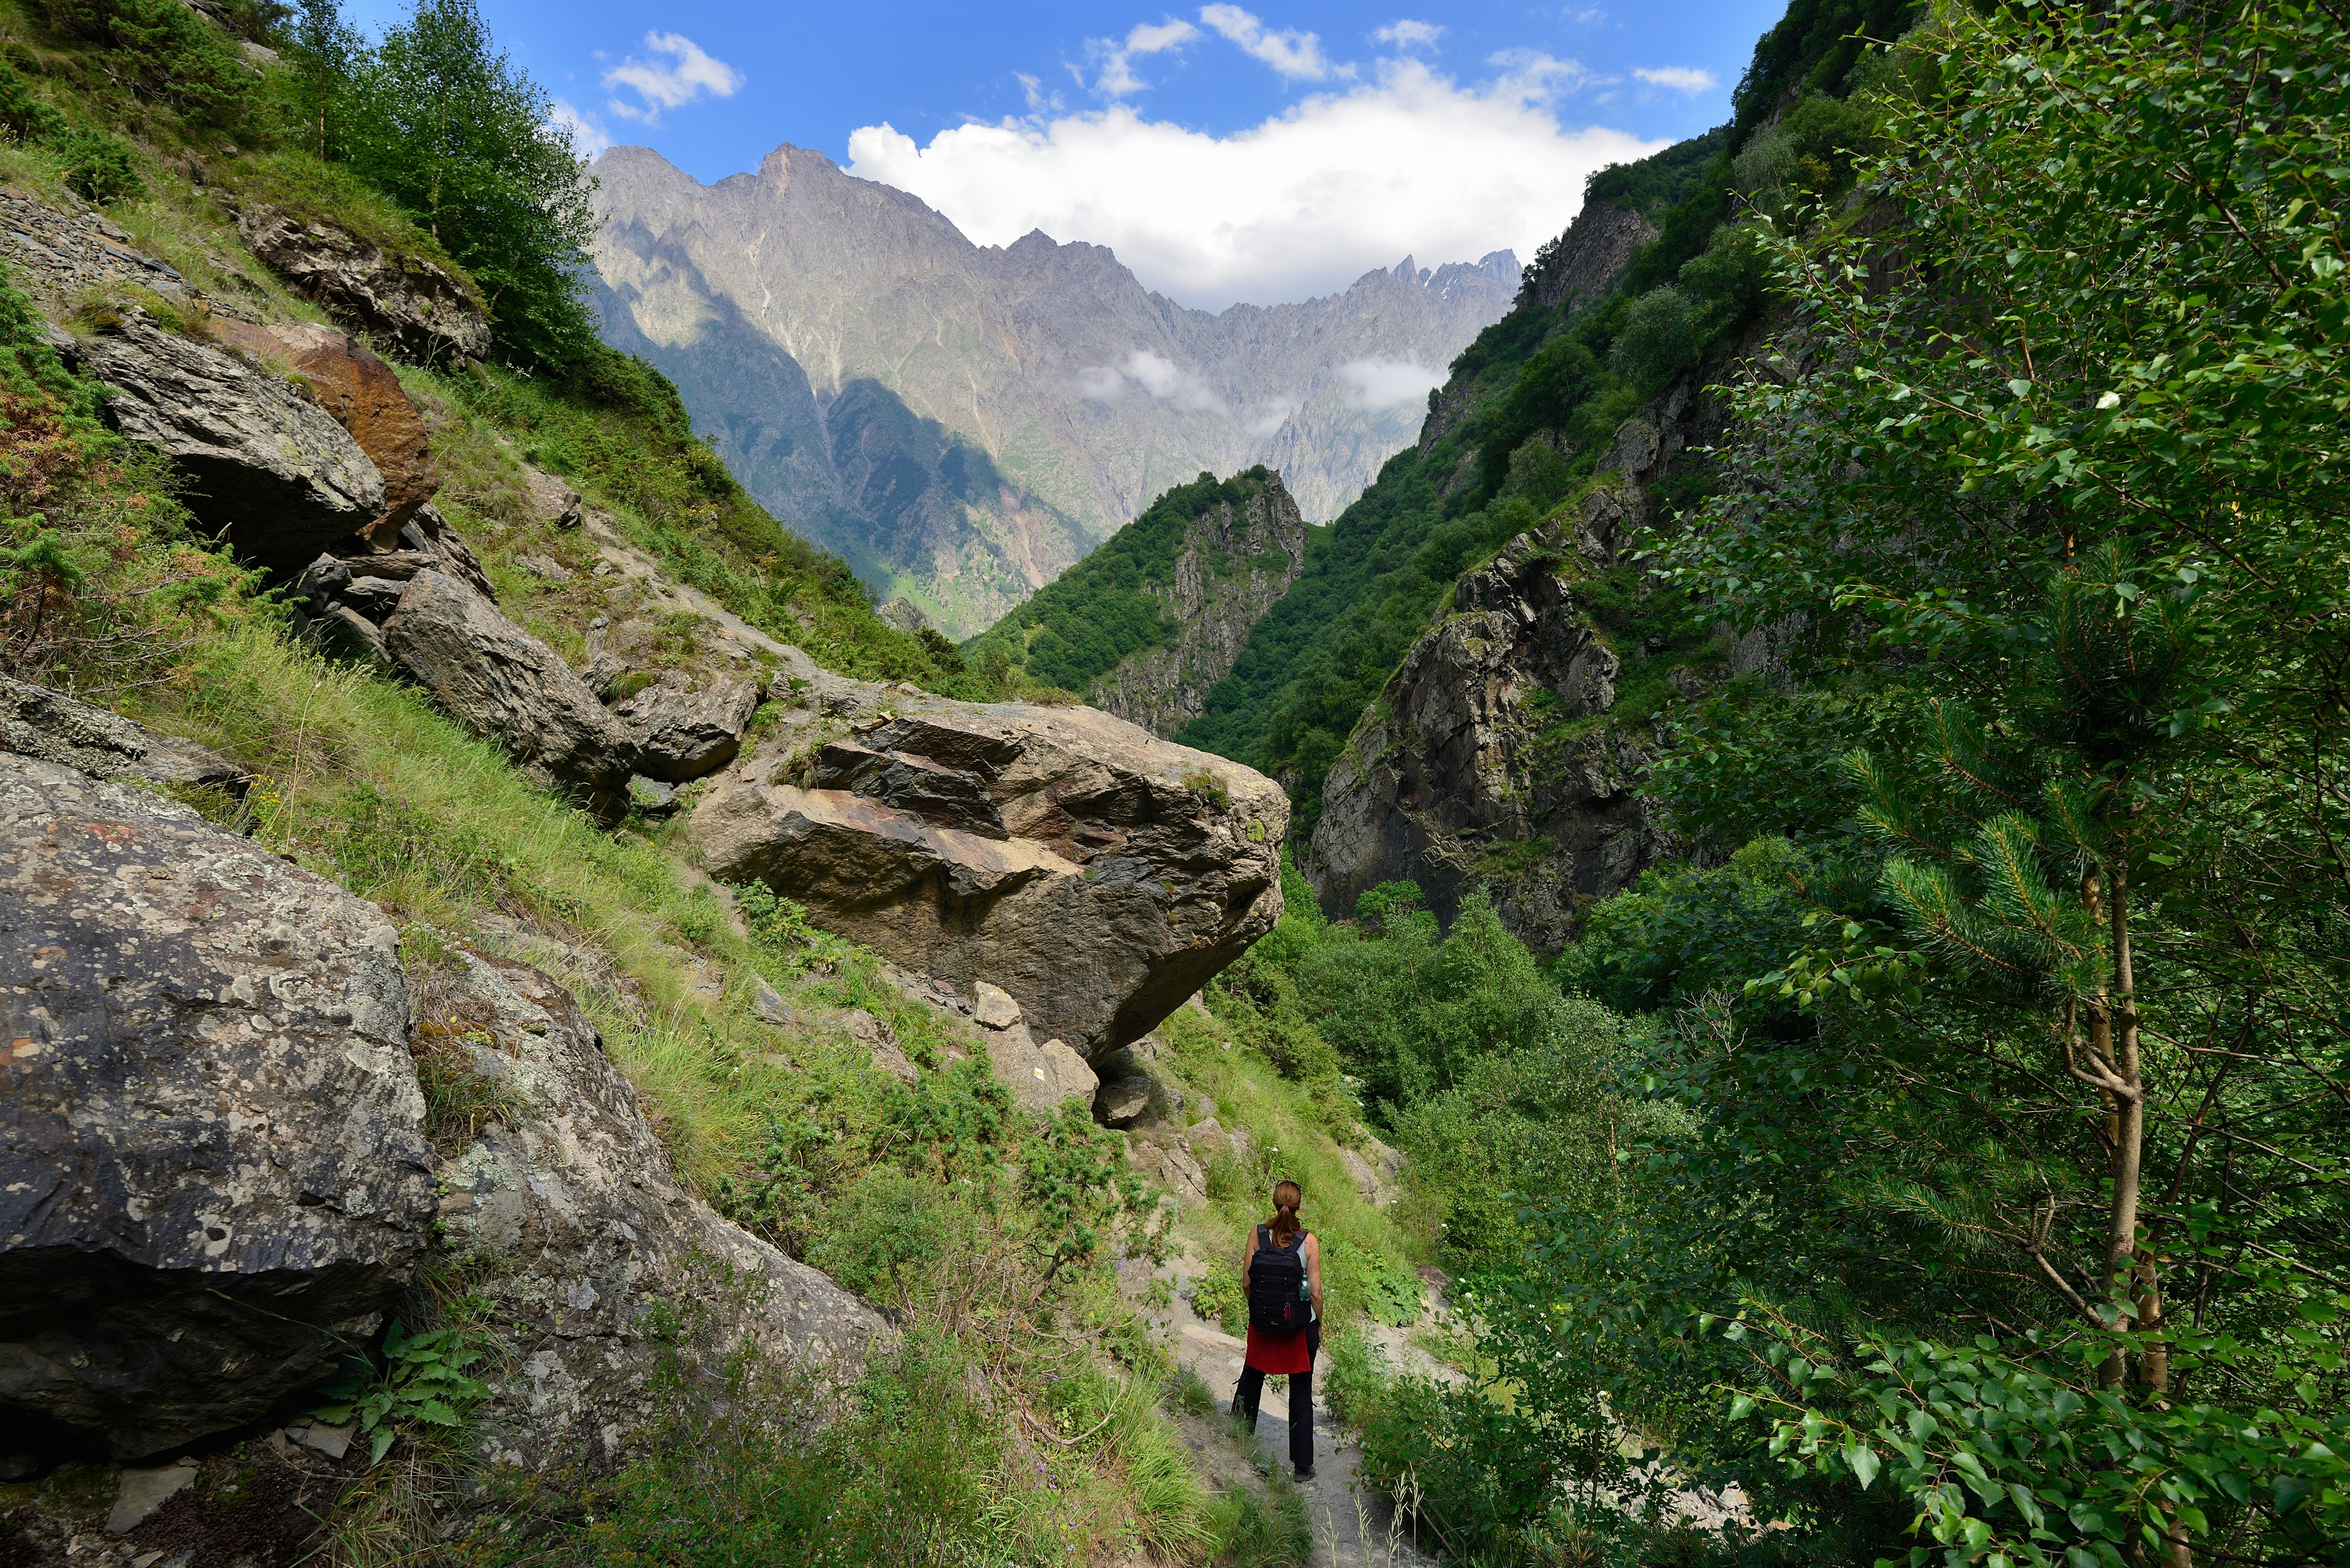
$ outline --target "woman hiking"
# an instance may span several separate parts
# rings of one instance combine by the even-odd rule
[[[1269,1374],[1286,1375],[1289,1380],[1290,1455],[1298,1480],[1311,1480],[1315,1468],[1312,1423],[1312,1362],[1319,1348],[1322,1289],[1318,1241],[1303,1228],[1297,1217],[1303,1192],[1295,1181],[1284,1179],[1272,1191],[1275,1211],[1270,1221],[1253,1228],[1244,1247],[1241,1272],[1249,1303],[1249,1322],[1243,1370],[1232,1401],[1235,1414],[1245,1414],[1252,1432],[1255,1429],[1264,1380]]]

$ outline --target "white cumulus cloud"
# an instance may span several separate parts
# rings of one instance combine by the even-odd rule
[[[1640,80],[1683,93],[1693,95],[1711,90],[1717,86],[1717,78],[1709,71],[1699,67],[1667,67],[1652,68],[1636,68],[1632,74]]]
[[[1400,48],[1432,47],[1446,29],[1442,26],[1412,19],[1399,19],[1378,27],[1373,35],[1374,41]]]
[[[1348,383],[1349,400],[1366,411],[1379,412],[1424,402],[1428,392],[1444,382],[1447,372],[1409,358],[1368,358],[1336,365],[1336,373]]]
[[[684,35],[654,31],[647,34],[642,44],[653,59],[631,56],[601,78],[606,88],[629,88],[637,93],[641,102],[630,103],[618,98],[608,99],[607,108],[621,117],[650,126],[657,125],[662,112],[681,108],[705,95],[716,98],[729,98],[745,83],[742,71],[712,57]]]
[[[1498,61],[1492,80],[1465,84],[1411,59],[1383,61],[1376,80],[1311,97],[1258,125],[1223,137],[1146,118],[1123,103],[1093,111],[954,126],[922,145],[885,123],[857,129],[848,139],[849,172],[909,191],[939,210],[978,244],[1008,244],[1031,231],[1108,245],[1149,286],[1196,307],[1294,300],[1342,289],[1367,271],[1409,253],[1428,261],[1471,260],[1507,246],[1525,259],[1574,217],[1586,176],[1607,164],[1641,158],[1664,144],[1602,127],[1563,124],[1557,102],[1589,77],[1575,63],[1533,55]]]
[[[1273,31],[1257,16],[1237,5],[1221,3],[1206,5],[1199,15],[1202,23],[1287,79],[1321,80],[1332,75],[1334,67],[1323,56],[1317,34],[1295,30]]]
[[[565,99],[557,98],[551,100],[548,120],[555,126],[570,133],[576,151],[585,159],[593,160],[612,146],[612,138],[593,117],[584,114]]]
[[[1144,89],[1149,85],[1136,74],[1132,64],[1137,58],[1177,49],[1201,36],[1198,28],[1180,19],[1157,25],[1139,25],[1131,29],[1123,41],[1088,39],[1087,52],[1100,67],[1093,89],[1115,100]]]

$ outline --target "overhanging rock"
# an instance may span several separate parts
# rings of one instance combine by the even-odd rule
[[[1093,1059],[1142,1035],[1270,929],[1281,910],[1277,852],[1287,822],[1287,800],[1274,783],[1241,764],[1171,743],[1092,708],[960,702],[823,676],[773,693],[807,705],[697,809],[691,830],[712,874],[731,882],[758,881],[807,907],[818,924],[871,947],[904,968],[958,993],[984,980],[1011,994],[1037,1039],[1059,1039]]]

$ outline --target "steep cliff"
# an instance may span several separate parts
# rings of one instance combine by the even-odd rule
[[[1128,655],[1087,689],[1093,703],[1162,736],[1171,736],[1204,711],[1208,691],[1229,672],[1249,631],[1303,570],[1307,539],[1305,524],[1276,473],[1243,502],[1222,499],[1188,523],[1169,581],[1149,589],[1174,627],[1172,641]]]
[[[1207,314],[1149,293],[1107,249],[1032,234],[1006,248],[976,246],[915,197],[845,173],[819,153],[785,146],[751,173],[703,186],[646,149],[614,149],[597,162],[603,227],[593,247],[607,340],[642,354],[677,381],[701,429],[754,494],[889,593],[903,592],[954,638],[974,635],[1140,511],[1151,494],[1202,469],[1227,473],[1262,462],[1282,468],[1306,518],[1335,516],[1416,433],[1423,391],[1454,354],[1505,310],[1521,279],[1509,253],[1428,271],[1408,259],[1325,299]]]
[[[1322,809],[1301,867],[1326,909],[1350,911],[1364,890],[1394,879],[1418,882],[1440,918],[1449,922],[1468,890],[1485,887],[1506,927],[1536,950],[1555,953],[1573,935],[1583,909],[1620,890],[1672,847],[1638,789],[1659,741],[1657,718],[1670,699],[1745,669],[1758,651],[1717,636],[1710,621],[1621,556],[1621,545],[1653,516],[1652,493],[1686,451],[1719,431],[1721,411],[1689,379],[1622,426],[1597,473],[1573,496],[1457,583],[1449,608],[1414,644],[1358,722],[1322,783]]]

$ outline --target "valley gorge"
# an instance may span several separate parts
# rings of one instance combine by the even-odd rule
[[[847,174],[820,153],[785,146],[751,172],[704,186],[643,148],[617,148],[599,158],[594,299],[608,342],[643,356],[675,380],[700,430],[759,500],[809,537],[847,557],[886,599],[903,594],[956,640],[978,633],[1139,513],[1159,491],[1203,469],[1225,474],[1262,462],[1279,469],[1307,521],[1333,517],[1420,428],[1423,388],[1477,332],[1504,312],[1521,282],[1509,253],[1425,271],[1410,261],[1367,274],[1344,294],[1297,303],[1201,313],[1147,292],[1106,248],[1033,234],[1006,248],[977,247],[913,196]]]
[[[469,0],[412,0],[401,19],[173,0],[0,0],[0,1568],[1461,1568],[2304,1567],[2350,1542],[2349,1036],[2350,516],[2347,22],[2320,6],[1927,7],[1916,0],[1803,0],[1756,41],[1716,127],[1553,193],[1561,227],[1531,260],[1377,269],[1328,298],[1204,314],[1153,295],[1099,245],[974,245],[927,205],[791,145],[711,186],[644,148],[577,158],[579,120]],[[1149,72],[1341,40],[1222,5],[1138,28]],[[1293,85],[1297,124],[1454,67],[1488,16],[1455,8],[1368,74]],[[686,164],[688,113],[787,131],[787,68],[743,28],[723,42],[757,90],[639,121]],[[1651,55],[1636,88],[1503,105],[1514,123],[1706,107]],[[910,82],[955,28],[1034,26],[1002,10],[892,28],[881,67]],[[1313,1237],[1304,1295],[1262,1289],[1274,1199]],[[1247,1376],[1302,1302],[1316,1317],[1282,1390]],[[788,70],[841,72],[793,12]],[[706,88],[734,67],[649,36]]]

